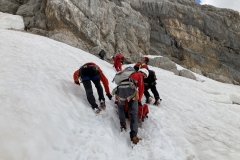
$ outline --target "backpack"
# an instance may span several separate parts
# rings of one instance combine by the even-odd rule
[[[122,53],[118,53],[114,56],[122,62],[124,61],[124,55]]]
[[[118,98],[118,102],[120,103],[124,103],[126,100],[129,101],[136,96],[137,92],[136,86],[131,78],[129,78],[130,75],[135,72],[134,68],[132,67],[128,67],[126,68],[120,72],[116,73],[116,74],[112,82],[115,82],[118,86],[116,88],[114,92],[117,94]]]
[[[142,106],[138,105],[138,119],[142,122],[146,119],[144,118],[148,118],[148,115],[147,114],[149,113],[149,109],[147,104],[143,104]],[[128,102],[127,104],[126,102],[124,108],[125,112],[127,112],[129,114]]]
[[[124,69],[120,72],[116,73],[116,74],[112,82],[114,82],[118,85],[120,85],[122,81],[127,80],[131,74],[135,72],[134,68],[130,66],[131,67],[128,67]]]
[[[121,59],[125,57],[124,56],[122,53],[117,53],[115,56]]]

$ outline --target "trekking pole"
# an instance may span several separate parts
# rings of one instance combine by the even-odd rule
[[[112,84],[114,82],[116,75],[115,75],[112,81]]]
[[[141,120],[142,120],[143,111],[143,107],[142,105],[142,109]]]

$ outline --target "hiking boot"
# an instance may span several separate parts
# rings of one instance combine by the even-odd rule
[[[143,139],[136,137],[138,136],[133,136],[135,137],[131,138],[131,141],[135,144],[136,144],[141,140]]]
[[[105,101],[104,100],[100,100],[100,106],[103,110],[104,109],[106,108]]]
[[[146,103],[149,104],[153,101],[152,100],[150,97],[146,99]]]
[[[156,106],[160,105],[160,104],[162,100],[163,99],[158,99],[154,102],[154,106],[155,104]]]
[[[142,117],[142,121],[143,123],[145,119],[149,117],[148,116],[146,113],[146,115]]]
[[[120,126],[121,132],[124,130],[126,131],[127,130],[126,125],[122,125],[124,126]]]
[[[102,109],[100,109],[97,107],[93,109],[96,114],[99,114],[101,110]]]
[[[144,118],[148,118],[148,117],[147,113]]]

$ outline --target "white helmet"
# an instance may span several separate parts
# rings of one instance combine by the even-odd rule
[[[147,77],[146,78],[148,77],[149,73],[147,69],[143,68],[142,68],[137,71],[139,71],[146,74]]]

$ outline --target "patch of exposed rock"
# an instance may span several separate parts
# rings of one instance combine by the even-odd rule
[[[179,74],[180,76],[185,77],[191,79],[196,80],[196,76],[190,71],[185,69],[181,70],[180,69]]]
[[[179,75],[179,70],[178,72],[177,67],[175,63],[171,61],[168,57],[156,57],[152,59],[149,59],[149,65],[156,67],[158,67],[172,72],[177,75]]]

